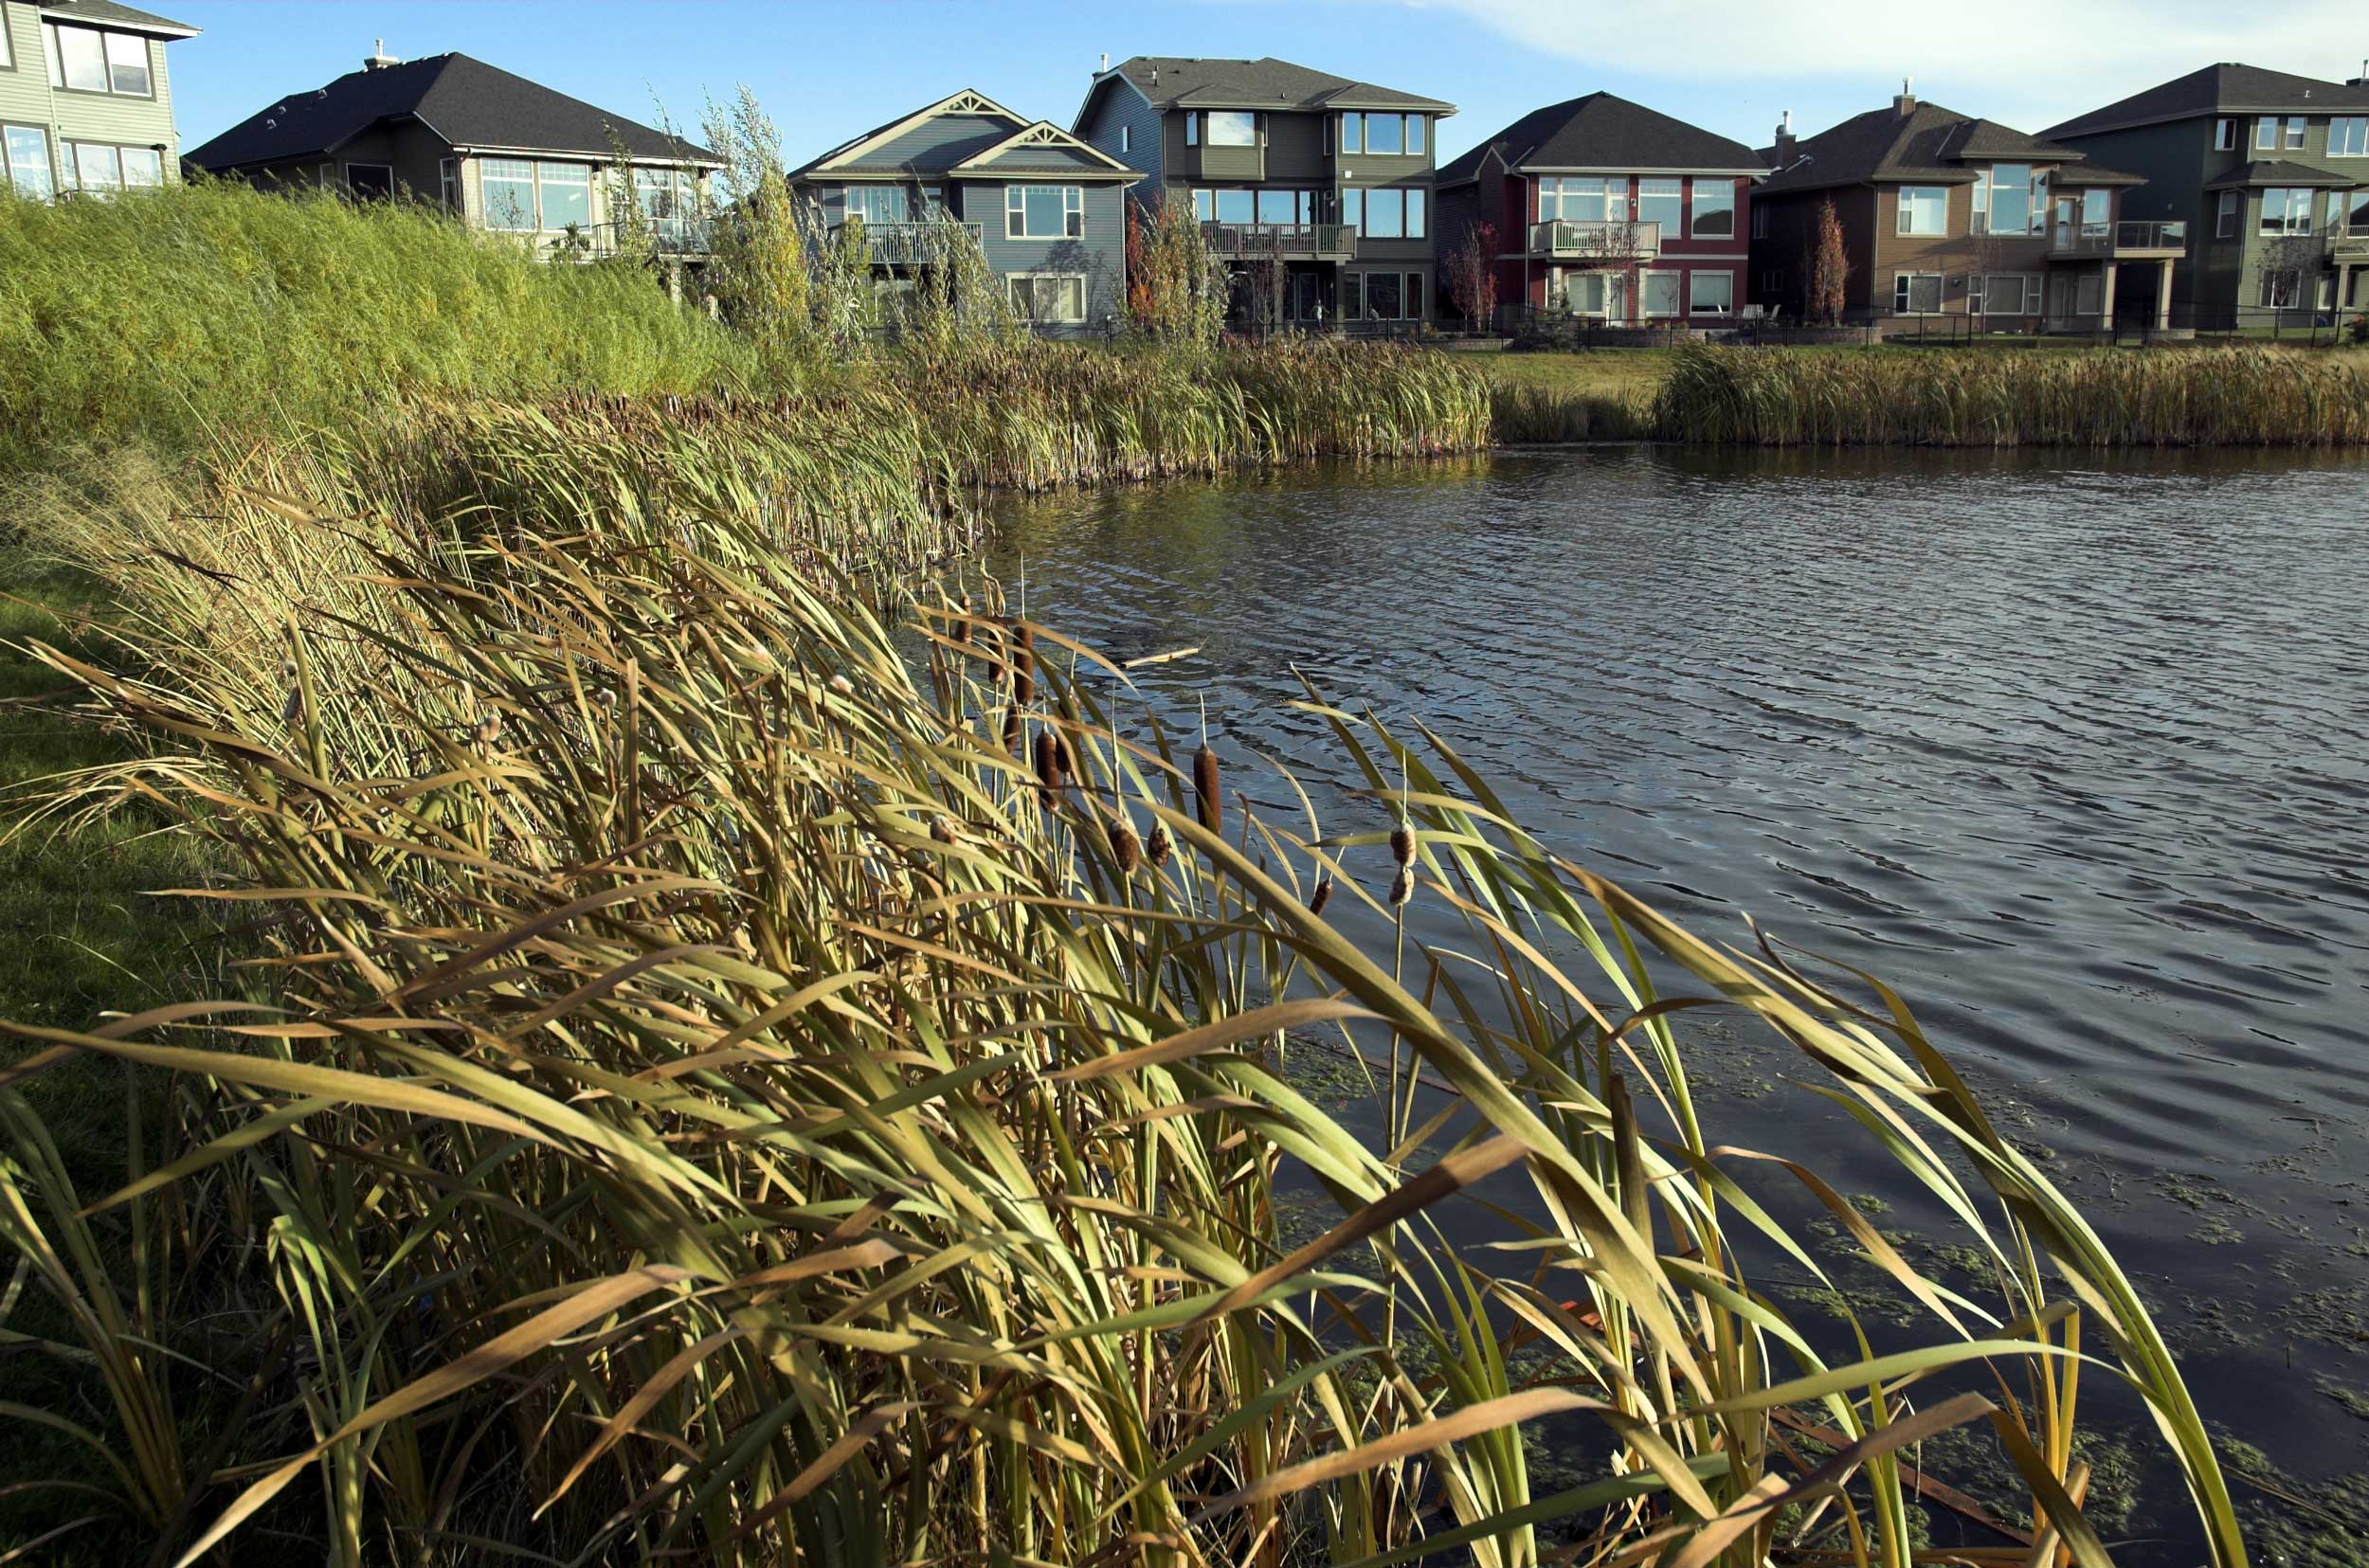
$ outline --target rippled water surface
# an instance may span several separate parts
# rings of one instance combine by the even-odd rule
[[[2365,1468],[2369,1431],[2340,1391],[2369,1388],[2369,464],[2327,458],[1696,454],[1607,449],[1493,458],[1471,466],[1345,471],[1011,503],[996,568],[1010,583],[1025,565],[1029,611],[1127,657],[1197,643],[1200,658],[1148,673],[1155,698],[1212,684],[1211,722],[1230,746],[1274,754],[1344,809],[1342,771],[1315,720],[1284,710],[1302,670],[1332,697],[1431,723],[1546,837],[1708,933],[1742,940],[1747,911],[1786,938],[1893,981],[2092,1213],[2163,1315],[2211,1415],[2307,1476]],[[1721,1111],[1726,1135],[1759,1136],[1766,1101],[1740,1090]],[[1882,1182],[1881,1157],[1842,1174]]]

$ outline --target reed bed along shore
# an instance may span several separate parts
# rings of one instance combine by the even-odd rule
[[[250,990],[65,1028],[16,1026],[0,1072],[0,1228],[13,1421],[45,1425],[73,1489],[23,1493],[97,1559],[133,1543],[168,1560],[394,1561],[1135,1563],[1909,1563],[1923,1534],[1920,1439],[1971,1422],[2024,1479],[2040,1539],[2008,1525],[1954,1562],[2105,1564],[2073,1439],[2101,1379],[2145,1405],[2192,1493],[2212,1561],[2246,1559],[2204,1427],[2132,1282],[1889,993],[1702,939],[1530,837],[1446,741],[1306,697],[1367,790],[1347,820],[1264,816],[1235,791],[1242,759],[1164,730],[1098,656],[994,602],[905,601],[921,658],[823,560],[789,561],[745,514],[619,516],[631,482],[523,490],[516,514],[454,493],[356,494],[366,465],[343,451],[246,453],[208,488],[148,516],[42,514],[33,543],[100,565],[118,585],[125,661],[34,650],[140,753],[63,781],[43,821],[141,802],[212,871],[192,891],[254,921]],[[1795,1091],[1836,1121],[1954,1219],[1950,1268],[1922,1267],[1817,1173],[1725,1145],[1694,1095],[1693,1008],[1714,1000],[1794,1054]],[[1823,1280],[1833,1256],[1778,1217],[1805,1208],[1849,1235],[1890,1301],[1838,1335],[1795,1323],[1754,1259]],[[60,1156],[43,1119],[57,1082],[94,1073],[124,1082],[123,1166],[96,1180]],[[1350,1118],[1296,1090],[1293,1062],[1328,1039],[1371,1098]],[[1454,942],[1420,943],[1402,922],[1417,902],[1461,923]]]
[[[2358,446],[2369,442],[2369,356],[2342,351],[2300,352],[2232,348],[2064,352],[1908,350],[1803,351],[1699,346],[1680,350],[1651,404],[1650,425],[1660,439],[1706,444],[1784,445],[1889,444],[1955,446]]]

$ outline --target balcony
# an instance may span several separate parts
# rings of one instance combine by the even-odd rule
[[[1657,222],[1635,222],[1598,220],[1555,220],[1531,225],[1529,252],[1532,256],[1555,259],[1648,260],[1659,256],[1661,248],[1661,225]]]
[[[897,223],[860,223],[871,263],[882,265],[914,265],[942,259],[954,234],[961,233],[975,246],[982,239],[983,225],[978,223],[958,223],[943,220]]]
[[[2329,243],[2330,259],[2349,263],[2369,261],[2369,230],[2331,232]]]
[[[1356,250],[1355,228],[1343,224],[1245,224],[1204,221],[1201,227],[1212,251],[1226,259],[1257,259],[1338,261],[1352,259]]]
[[[2143,222],[2091,223],[2055,227],[2052,251],[2057,256],[2119,260],[2163,260],[2183,258],[2187,252],[2186,224],[2182,222]]]

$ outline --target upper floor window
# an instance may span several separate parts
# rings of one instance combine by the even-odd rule
[[[844,192],[844,210],[847,217],[858,220],[867,225],[904,224],[913,220],[908,189],[900,184],[849,186]]]
[[[5,126],[5,135],[9,180],[18,195],[34,199],[47,199],[55,193],[55,176],[47,134],[43,128],[13,125]]]
[[[1385,155],[1421,155],[1426,150],[1426,117],[1419,115],[1347,112],[1340,117],[1340,152],[1347,153],[1365,153]]]
[[[2044,231],[2047,204],[2047,172],[2023,164],[1998,164],[1980,173],[1973,189],[1973,233],[2007,236],[2034,234]]]
[[[2255,146],[2257,150],[2299,150],[2304,147],[2306,123],[2306,117],[2298,115],[2288,117],[2264,116],[2257,118],[2256,125]]]
[[[2216,151],[2230,151],[2237,148],[2238,122],[2235,118],[2224,117],[2216,120],[2214,146]]]
[[[1730,181],[1697,179],[1693,182],[1691,219],[1691,233],[1696,238],[1732,238],[1735,233],[1735,187]]]
[[[1683,182],[1675,179],[1640,179],[1638,183],[1637,217],[1639,223],[1659,223],[1664,238],[1673,238],[1680,234],[1683,209]]]
[[[589,223],[590,164],[561,161],[499,158],[479,159],[480,189],[484,226],[492,229],[525,232],[560,230],[572,224],[582,227]]]
[[[2081,190],[2078,221],[2086,232],[2100,232],[2110,222],[2111,191],[2103,188],[2089,188]]]
[[[140,35],[47,21],[43,27],[50,86],[57,89],[140,97],[154,97],[148,40]]]
[[[2311,189],[2267,189],[2263,193],[2258,232],[2263,235],[2307,235],[2314,231],[2313,213],[2317,199],[2317,193]]]
[[[1769,229],[1768,208],[1763,205],[1755,204],[1751,209],[1750,237],[1755,240],[1763,240],[1768,237]]]
[[[696,175],[685,170],[636,168],[633,174],[636,196],[642,213],[662,236],[679,234],[683,220],[693,215],[696,205]]]
[[[1123,154],[1131,151],[1131,125],[1122,124],[1119,129],[1119,150]]]
[[[2240,225],[2243,197],[2241,191],[2226,189],[2219,194],[2216,211],[2215,238],[2225,239],[2236,237]]]
[[[1544,222],[1562,221],[1583,222],[1622,221],[1626,219],[1626,181],[1609,182],[1603,178],[1562,177],[1542,177],[1539,181],[1539,220]]]
[[[1899,191],[1895,232],[1905,236],[1941,237],[1946,234],[1947,189],[1944,187],[1904,187]]]
[[[1252,147],[1257,144],[1257,117],[1254,111],[1199,111],[1188,113],[1185,119],[1185,140],[1187,145],[1204,145],[1218,147]]]
[[[2329,156],[2369,156],[2369,117],[2340,117],[2330,120],[2328,153]]]
[[[2350,238],[2369,237],[2369,187],[2351,191],[2344,199],[2349,202],[2349,211],[2346,218],[2346,233]]]
[[[1426,192],[1420,189],[1352,189],[1342,191],[1343,220],[1367,238],[1421,240],[1427,237]]]
[[[1083,238],[1082,187],[1074,186],[1034,185],[1006,187],[1006,237],[1013,239],[1042,239]]]

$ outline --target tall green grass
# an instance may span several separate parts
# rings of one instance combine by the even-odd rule
[[[1679,350],[1653,404],[1653,425],[1663,439],[1693,442],[1764,445],[1911,444],[1955,446],[2359,445],[2369,442],[2369,375],[2341,356],[2233,349],[2038,353],[1934,351],[1825,352],[1693,345]]]
[[[324,1561],[1307,1563],[1908,1563],[1918,1440],[1980,1419],[2027,1483],[2049,1537],[1952,1554],[1973,1564],[2108,1560],[2081,1509],[2072,1443],[2083,1389],[2116,1382],[2156,1417],[2217,1565],[2246,1559],[2202,1425],[2142,1300],[2079,1214],[2007,1138],[1891,993],[1703,940],[1538,843],[1445,739],[1305,698],[1366,789],[1340,821],[1251,810],[1218,755],[1187,757],[1099,656],[995,604],[913,603],[914,658],[822,558],[798,570],[761,525],[728,508],[658,521],[543,505],[497,514],[423,483],[362,499],[367,455],[268,452],[129,529],[111,557],[139,674],[44,645],[37,656],[154,752],[68,780],[56,814],[149,801],[226,873],[204,891],[256,917],[272,1007],[162,1007],[73,1028],[23,1025],[0,1081],[0,1242],[14,1257],[1,1333],[68,1378],[50,1403],[7,1411],[101,1457],[60,1502],[176,1560],[264,1555],[290,1539]],[[1741,1014],[1795,1053],[1799,1093],[1939,1202],[1979,1268],[1928,1277],[1817,1174],[1722,1144],[1695,1094],[1691,1018],[1704,1005]],[[116,1191],[79,1188],[25,1091],[90,1058],[172,1079],[169,1126],[131,1117]],[[1758,1258],[1825,1280],[1786,1193],[1847,1230],[1919,1326],[1808,1333],[1758,1280]],[[1370,1114],[1346,1122],[1294,1088],[1293,1063],[1320,1050],[1370,1084]],[[1521,1435],[1541,1424],[1582,1465],[1548,1484]],[[1805,1454],[1779,1415],[1800,1407],[1839,1440]],[[1460,932],[1426,944],[1404,922],[1416,900]],[[104,529],[39,532],[80,552]]]

